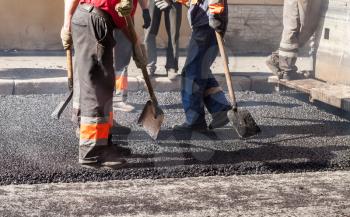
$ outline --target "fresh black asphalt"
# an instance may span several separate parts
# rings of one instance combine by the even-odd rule
[[[288,92],[269,94],[258,94],[251,92],[238,93],[239,105],[250,111],[262,129],[262,133],[257,137],[245,140],[240,140],[230,126],[205,134],[180,134],[172,132],[171,126],[182,122],[184,118],[179,93],[157,93],[160,104],[164,110],[166,117],[162,130],[157,141],[152,141],[141,127],[137,126],[136,122],[143,106],[148,97],[146,93],[140,92],[129,94],[129,101],[137,106],[137,111],[130,113],[116,113],[117,122],[132,127],[132,133],[128,135],[114,135],[113,139],[117,143],[132,150],[132,156],[128,158],[128,164],[123,168],[116,170],[105,170],[86,169],[79,166],[77,157],[78,151],[78,140],[75,136],[75,129],[70,120],[70,109],[65,112],[61,120],[57,121],[50,118],[51,113],[64,95],[0,96],[0,185],[30,183],[72,182],[99,181],[121,179],[183,177],[221,175],[293,172],[328,170],[341,170],[350,168],[350,122],[346,118],[308,103],[296,93]]]

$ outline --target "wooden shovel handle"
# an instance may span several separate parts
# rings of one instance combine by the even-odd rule
[[[135,30],[133,21],[130,15],[125,17],[128,28],[129,36],[133,43],[135,48],[139,54],[141,54],[143,53],[139,40],[138,36]],[[143,66],[141,70],[151,99],[157,106],[158,104],[158,102],[153,89],[152,84],[149,77],[146,66]]]
[[[68,85],[69,89],[72,90],[73,86],[73,71],[72,54],[72,50],[70,49],[69,48],[66,52],[67,64],[67,69]]]
[[[215,31],[221,57],[223,58],[224,64],[224,70],[227,84],[229,93],[231,100],[233,108],[237,108],[237,104],[233,86],[232,77],[231,77],[229,68],[228,59],[224,46],[223,39],[220,33],[216,32]]]

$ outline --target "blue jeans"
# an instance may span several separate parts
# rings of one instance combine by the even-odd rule
[[[205,112],[204,107],[206,107],[210,114],[213,114],[231,109],[231,105],[227,100],[224,93],[212,73],[210,68],[216,58],[218,53],[218,49],[215,32],[209,25],[207,25],[193,29],[188,50],[188,53],[185,66],[182,72],[182,88],[181,93],[183,106],[186,116],[186,123],[189,125],[194,125],[205,124]]]

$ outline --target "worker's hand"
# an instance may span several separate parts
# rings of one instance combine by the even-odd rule
[[[190,2],[191,4],[190,0],[175,0],[175,2],[180,4],[186,7],[187,8],[191,7],[190,6]]]
[[[72,78],[68,78],[68,87],[71,92],[73,89],[73,79]]]
[[[137,67],[137,68],[142,69],[146,67],[147,65],[147,55],[145,51],[145,48],[141,46],[139,50],[137,47],[138,46],[133,46],[133,59]]]
[[[130,15],[132,10],[132,0],[121,0],[120,3],[117,4],[115,8],[115,10],[119,13],[117,14],[121,17],[124,17]]]
[[[215,30],[216,32],[220,33],[224,33],[225,29],[225,27],[222,21],[216,18],[211,16],[210,18],[209,16],[209,26]]]
[[[63,46],[65,50],[70,50],[73,45],[72,35],[70,31],[63,27],[61,30],[60,36],[61,36]]]
[[[144,23],[143,27],[144,29],[148,29],[151,23],[151,18],[150,16],[149,9],[143,9],[143,17]]]
[[[155,0],[155,4],[157,8],[158,7],[160,10],[164,10],[168,8],[172,5],[172,2],[169,0]]]

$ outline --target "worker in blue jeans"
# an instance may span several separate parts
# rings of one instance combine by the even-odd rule
[[[200,1],[191,1],[188,17],[193,31],[190,40],[186,62],[182,74],[182,87],[181,94],[184,111],[186,116],[186,120],[184,124],[174,126],[174,130],[195,131],[206,131],[208,128],[205,118],[205,107],[208,111],[212,116],[212,121],[208,129],[218,128],[226,125],[229,121],[226,113],[232,108],[230,104],[226,98],[224,93],[211,71],[210,68],[218,54],[218,47],[215,32],[216,31],[223,35],[225,33],[227,24],[227,4],[226,0],[204,0]]]

